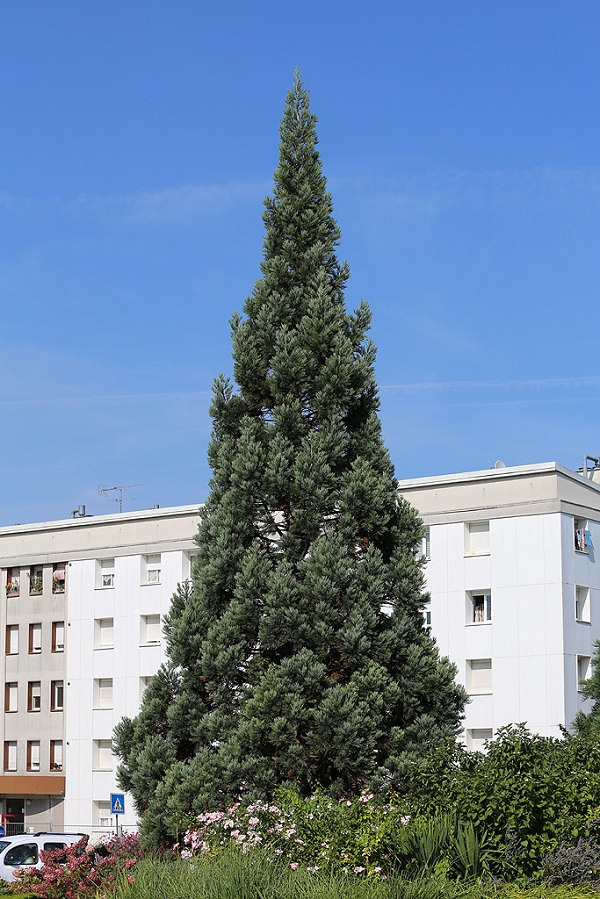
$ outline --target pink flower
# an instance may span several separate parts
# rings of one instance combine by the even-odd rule
[[[291,862],[290,864],[290,868],[294,871],[299,867],[299,863],[295,862]]]
[[[355,866],[354,871],[355,874],[363,873],[366,870],[365,867],[361,866]]]

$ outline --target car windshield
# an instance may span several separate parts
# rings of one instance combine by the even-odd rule
[[[1,852],[10,845],[10,841],[0,840],[0,852]]]

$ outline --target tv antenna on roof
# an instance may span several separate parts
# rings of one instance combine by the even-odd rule
[[[123,496],[123,491],[134,487],[145,486],[142,484],[137,484],[133,485],[124,485],[111,487],[100,485],[97,491],[107,499],[119,503],[119,512],[122,512],[122,506],[123,500],[130,500],[134,497],[127,496]],[[109,494],[114,492],[119,494],[117,497],[109,496]]]

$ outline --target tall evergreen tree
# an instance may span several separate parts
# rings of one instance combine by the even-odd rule
[[[371,316],[364,302],[352,316],[343,307],[348,268],[337,261],[336,248],[340,238],[317,149],[316,119],[309,109],[308,95],[297,74],[285,106],[273,195],[265,201],[265,236],[261,278],[232,324],[235,387],[221,375],[216,380],[211,411],[214,427],[208,456],[213,472],[210,495],[202,511],[192,586],[181,588],[164,623],[170,662],[149,685],[138,718],[121,722],[115,733],[121,786],[133,792],[148,843],[176,833],[183,813],[217,806],[243,794],[269,796],[281,784],[292,783],[306,793],[320,785],[336,794],[394,783],[405,761],[432,743],[457,733],[466,695],[454,682],[455,669],[439,652],[423,625],[423,573],[417,551],[423,528],[415,511],[397,495],[393,466],[382,441],[374,371],[375,349],[366,336]]]

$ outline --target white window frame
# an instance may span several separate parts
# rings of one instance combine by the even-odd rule
[[[487,589],[485,590],[478,590],[468,591],[466,595],[466,606],[467,624],[472,625],[483,625],[492,623],[492,597],[491,590]]]
[[[96,589],[114,589],[115,583],[115,558],[109,558],[107,559],[101,559],[96,561]]]
[[[490,555],[490,521],[488,520],[465,522],[465,548],[464,555],[469,556]]]
[[[493,728],[474,728],[467,730],[467,747],[470,751],[485,752],[487,748],[485,744],[493,739]]]
[[[418,558],[430,561],[431,557],[431,532],[430,527],[425,527],[423,536],[421,540],[420,547],[418,554]]]
[[[192,578],[193,565],[194,561],[197,556],[197,552],[188,551],[184,555],[184,559],[185,563],[183,575],[183,580],[191,580]]]
[[[493,683],[492,658],[485,659],[468,659],[466,665],[466,686],[467,692],[471,695],[489,695],[493,693]]]
[[[113,771],[113,745],[111,739],[98,739],[94,740],[93,753],[93,766],[94,770],[103,771]]]
[[[110,801],[102,800],[97,800],[93,802],[94,812],[94,826],[96,826],[108,830],[112,830],[114,826],[113,817],[111,814],[111,805]]]
[[[591,656],[577,655],[576,660],[577,692],[581,692],[582,688],[582,682],[590,679],[592,672]]]
[[[113,678],[98,678],[94,680],[94,709],[109,709],[113,708],[113,703],[114,699],[113,694]]]
[[[142,615],[140,621],[140,641],[142,646],[155,645],[159,645],[161,641],[161,618],[160,614],[151,614],[147,615]]]
[[[574,530],[574,548],[577,553],[585,554],[589,554],[589,550],[591,543],[591,538],[589,530],[589,523],[587,519],[579,518],[573,518]]]
[[[591,588],[579,585],[575,585],[575,618],[577,622],[590,623],[591,619],[590,614],[590,589]]]
[[[154,586],[161,584],[161,570],[162,562],[160,553],[155,553],[141,556],[141,584],[145,586]]]
[[[149,684],[152,679],[152,676],[143,676],[139,678],[140,694],[139,698],[141,703],[145,692]]]
[[[110,617],[94,619],[94,649],[100,649],[102,650],[114,648],[114,618]]]

